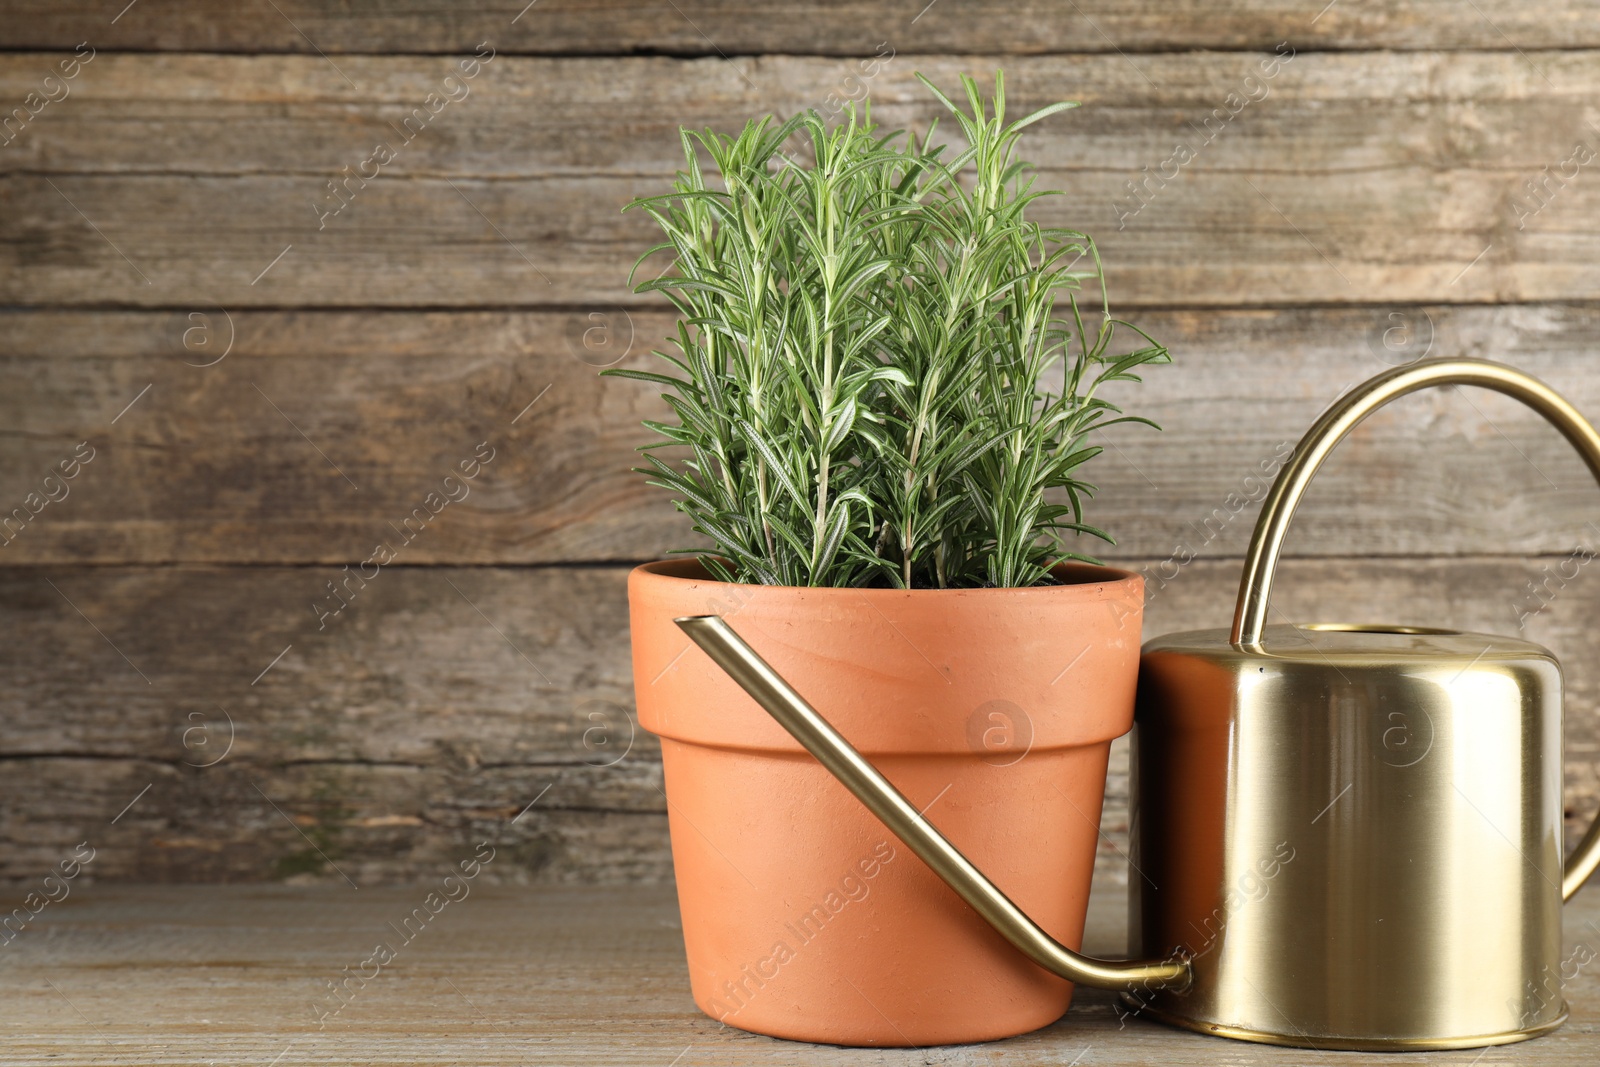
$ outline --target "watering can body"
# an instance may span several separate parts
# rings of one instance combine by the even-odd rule
[[[1132,752],[1131,951],[1160,954],[1180,945],[1194,972],[1185,991],[1131,989],[1123,993],[1125,1011],[1223,1036],[1319,1048],[1412,1049],[1478,1046],[1528,1038],[1560,1024],[1567,1014],[1560,987],[1562,878],[1561,673],[1554,656],[1535,644],[1508,638],[1437,630],[1269,626],[1257,648],[1238,649],[1225,629],[1174,634],[1149,642],[1143,654]]]
[[[1120,991],[1125,1011],[1223,1037],[1321,1049],[1420,1050],[1496,1045],[1546,1033],[1563,1022],[1561,908],[1600,864],[1600,819],[1569,856],[1562,842],[1562,677],[1549,651],[1519,639],[1407,626],[1267,625],[1270,589],[1289,524],[1314,474],[1339,440],[1383,404],[1429,386],[1466,385],[1491,389],[1526,403],[1560,430],[1600,480],[1600,433],[1549,387],[1511,368],[1481,360],[1434,360],[1386,372],[1342,396],[1308,430],[1266,497],[1246,556],[1232,629],[1177,633],[1147,643],[1141,661],[1133,744],[1131,917],[1133,960],[1097,961],[1064,947],[1029,919],[717,616],[678,619],[687,634],[994,928],[1035,963],[1071,981]]]
[[[1323,1048],[1406,1050],[1487,1046],[1537,1036],[1563,1022],[1561,907],[1600,863],[1600,819],[1564,862],[1562,842],[1562,684],[1559,664],[1547,650],[1519,639],[1406,626],[1268,625],[1270,589],[1293,514],[1323,461],[1344,437],[1379,407],[1410,393],[1437,385],[1480,385],[1521,401],[1556,426],[1600,479],[1600,433],[1561,397],[1535,379],[1502,365],[1476,360],[1438,360],[1381,374],[1334,403],[1306,433],[1266,497],[1247,551],[1232,629],[1173,634],[1148,643],[1142,653],[1134,746],[1133,860],[1141,873],[1130,896],[1132,940],[1186,957],[1192,972],[1184,990],[1127,988],[1122,997],[1130,1009],[1204,1032],[1256,1041]]]

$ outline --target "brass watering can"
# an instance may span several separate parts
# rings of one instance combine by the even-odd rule
[[[1478,360],[1436,360],[1390,370],[1340,398],[1308,431],[1266,498],[1246,557],[1233,628],[1172,634],[1147,643],[1142,654],[1132,753],[1132,860],[1144,877],[1131,880],[1131,950],[1150,959],[1102,962],[1071,951],[1030,920],[716,615],[677,620],[690,637],[992,926],[1038,965],[1075,983],[1121,991],[1127,1010],[1208,1034],[1298,1047],[1395,1051],[1488,1046],[1538,1036],[1563,1022],[1561,906],[1600,864],[1600,819],[1562,863],[1562,671],[1550,651],[1520,639],[1417,627],[1334,624],[1267,625],[1271,581],[1294,510],[1327,454],[1362,420],[1389,401],[1432,385],[1479,385],[1523,401],[1556,426],[1600,479],[1600,433],[1543,383],[1507,367]]]

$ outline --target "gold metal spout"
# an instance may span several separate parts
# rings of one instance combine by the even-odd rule
[[[717,615],[676,618],[677,625],[883,823],[1000,934],[1041,967],[1074,983],[1118,991],[1181,990],[1191,979],[1190,963],[1181,955],[1159,960],[1103,961],[1084,956],[1059,943],[1032,920],[920,814],[902,794]]]

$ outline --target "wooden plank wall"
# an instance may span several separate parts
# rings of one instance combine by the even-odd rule
[[[868,95],[884,123],[924,125],[936,112],[912,78],[1005,69],[1016,108],[1073,98],[1086,106],[1035,128],[1026,144],[1060,197],[1047,213],[1099,236],[1116,305],[1174,350],[1137,399],[1166,433],[1115,432],[1099,467],[1095,519],[1121,538],[1110,559],[1152,569],[1183,545],[1201,557],[1151,598],[1147,632],[1225,624],[1253,512],[1228,509],[1247,477],[1354,381],[1425,353],[1496,357],[1534,371],[1600,416],[1600,160],[1600,2],[1576,0],[1506,7],[1428,0],[1180,4],[681,0],[404,3],[0,0],[0,105],[11,118],[0,153],[0,514],[50,498],[0,548],[0,878],[38,878],[79,840],[93,841],[97,877],[152,880],[411,879],[491,833],[504,843],[499,875],[549,883],[670,878],[658,749],[630,726],[625,570],[686,543],[684,524],[626,468],[661,405],[651,389],[596,377],[598,364],[646,366],[669,317],[625,285],[649,227],[621,205],[664,186],[680,159],[675,131]],[[1509,404],[1481,394],[1441,393],[1414,398],[1371,420],[1330,464],[1295,530],[1278,602],[1286,615],[1384,619],[1527,634],[1557,650],[1567,665],[1569,830],[1599,802],[1600,584],[1568,554],[1600,545],[1600,496],[1558,437]],[[478,464],[468,497],[450,504],[334,616],[329,592],[463,461]],[[395,150],[377,176],[328,193],[382,142]],[[1121,774],[1106,808],[1110,829],[1126,824]],[[465,90],[444,78],[478,56]],[[430,92],[459,97],[420,115]]]

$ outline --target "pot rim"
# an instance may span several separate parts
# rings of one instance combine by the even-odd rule
[[[799,586],[783,585],[771,586],[752,583],[724,582],[708,573],[696,557],[680,557],[654,561],[636,566],[633,573],[656,581],[710,583],[732,588],[778,592],[785,591],[819,597],[838,596],[949,598],[1011,596],[1016,597],[1033,597],[1057,595],[1069,590],[1082,590],[1095,586],[1115,588],[1130,584],[1142,584],[1143,576],[1125,569],[1106,565],[1066,560],[1060,561],[1051,568],[1051,574],[1067,579],[1056,584],[1021,587],[992,587],[926,588]]]
[[[1136,574],[1084,563],[1058,568],[1066,584],[1020,588],[933,589],[773,587],[716,581],[691,557],[635,566],[628,581],[635,688],[640,727],[666,738],[722,748],[758,749],[794,755],[804,749],[705,656],[685,656],[695,645],[673,622],[679,617],[718,614],[729,618],[779,674],[817,706],[863,753],[971,753],[971,718],[998,699],[1026,710],[1034,751],[1111,740],[1132,724],[1144,579]],[[1058,687],[1054,684],[1088,655],[1076,684]]]

